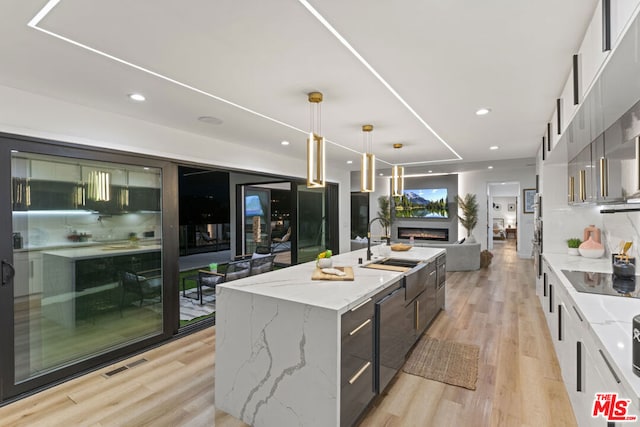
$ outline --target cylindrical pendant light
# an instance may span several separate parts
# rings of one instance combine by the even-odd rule
[[[321,103],[323,99],[322,93],[318,92],[312,92],[308,94],[308,98],[310,105],[310,132],[307,141],[307,188],[320,188],[325,187],[325,150],[324,137],[321,136]]]
[[[364,152],[362,153],[361,168],[361,192],[375,192],[375,156],[372,152],[372,137],[373,125],[362,125]]]
[[[404,167],[396,165],[392,166],[392,176],[391,180],[392,196],[402,196],[404,189]]]

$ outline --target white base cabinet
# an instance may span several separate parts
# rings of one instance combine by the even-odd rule
[[[631,398],[632,394],[626,391],[621,382],[619,373],[590,330],[590,326],[559,278],[545,262],[543,270],[542,292],[538,293],[554,346],[564,382],[579,426],[606,426],[619,425],[638,426],[640,422],[631,423],[627,422],[617,424],[608,421],[601,416],[597,417],[592,416],[595,398],[597,393],[618,393],[619,398]],[[628,413],[640,416],[639,402],[632,400]]]

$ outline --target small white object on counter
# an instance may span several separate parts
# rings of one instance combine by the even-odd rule
[[[338,269],[334,268],[322,268],[321,271],[326,274],[341,276],[345,276],[347,274],[342,271]]]

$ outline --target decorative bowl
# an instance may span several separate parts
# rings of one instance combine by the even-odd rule
[[[328,268],[332,267],[332,262],[331,258],[320,258],[318,259],[317,260],[317,267],[321,269],[324,268]]]
[[[578,248],[580,255],[586,258],[601,258],[604,253],[604,248],[593,248],[595,249]]]

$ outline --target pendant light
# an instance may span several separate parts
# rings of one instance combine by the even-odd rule
[[[395,164],[392,168],[391,186],[392,190],[392,196],[402,196],[404,189],[404,167],[396,165]]]
[[[322,93],[318,92],[312,92],[308,94],[308,100],[310,104],[310,132],[307,141],[307,188],[320,188],[325,187],[325,150],[324,137],[321,136],[321,103],[323,99]]]
[[[392,196],[398,197],[403,195],[404,187],[404,167],[396,165],[392,166],[391,188]],[[403,143],[395,143],[392,145],[394,150],[399,150],[403,148]]]
[[[373,125],[362,125],[363,137],[363,149],[361,165],[361,192],[375,192],[375,156],[372,152],[372,137]]]

